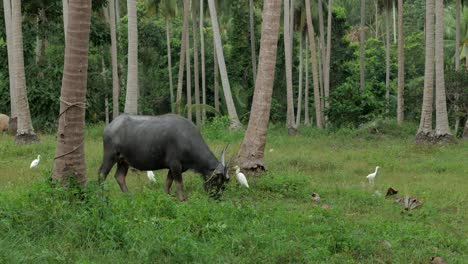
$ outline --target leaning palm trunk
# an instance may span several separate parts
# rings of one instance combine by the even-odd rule
[[[192,10],[193,30],[193,34],[194,50],[193,48],[194,56],[194,73],[195,93],[196,115],[196,122],[197,126],[201,126],[201,122],[200,101],[200,96],[199,79],[199,75],[198,48],[198,32],[197,34],[198,25],[196,9],[193,2]]]
[[[109,3],[110,28],[111,32],[111,46],[112,68],[113,94],[112,98],[113,110],[113,120],[119,116],[119,95],[120,91],[119,82],[118,70],[117,47],[116,31],[115,10],[115,0],[110,0]]]
[[[60,101],[59,125],[58,129],[56,153],[54,160],[53,179],[66,183],[73,178],[82,185],[86,184],[86,169],[84,147],[84,137],[86,94],[87,71],[88,65],[88,51],[91,15],[91,0],[70,0],[69,11],[70,18],[67,31],[67,38],[69,38],[65,50],[65,58]]]
[[[216,53],[219,66],[225,99],[228,112],[231,123],[230,127],[233,129],[240,129],[242,126],[237,115],[231,92],[224,58],[222,45],[217,16],[214,0],[208,0],[209,7],[212,25],[215,44]]]
[[[299,76],[298,95],[297,109],[296,120],[296,124],[295,122],[296,127],[299,127],[301,118],[302,102],[302,92],[303,72],[303,54],[302,52],[303,48],[303,44],[302,46],[303,38],[302,33],[301,31],[299,50]]]
[[[177,113],[180,114],[182,113],[182,94],[183,82],[185,62],[186,44],[186,36],[188,33],[189,4],[189,0],[184,0],[184,12],[183,27],[181,41],[180,55],[179,66],[178,81],[176,101],[175,103],[176,105]]]
[[[310,124],[309,109],[309,58],[308,51],[309,49],[308,36],[306,33],[305,40],[305,78],[304,105],[304,124],[307,126],[311,125]]]
[[[242,168],[255,171],[260,170],[265,170],[264,153],[271,106],[276,59],[279,26],[280,22],[281,4],[281,0],[265,0],[264,4],[262,28],[260,47],[258,75],[256,80],[251,112],[249,122],[246,133],[238,154],[237,161]]]
[[[456,15],[456,33],[455,52],[455,69],[457,72],[460,68],[460,23],[461,0],[456,0],[456,5],[455,9]]]
[[[250,34],[251,54],[252,68],[253,74],[253,78],[254,82],[256,79],[257,63],[256,54],[255,39],[255,35],[254,28],[255,30],[254,13],[254,5],[253,0],[249,0],[249,6],[250,26]]]
[[[9,129],[11,134],[16,134],[16,129],[12,128],[17,126],[12,124],[17,120],[16,92],[15,85],[15,75],[14,56],[14,52],[12,27],[12,23],[11,4],[10,0],[3,0],[5,23],[6,30],[8,61],[9,78],[10,104],[10,122]]]
[[[185,51],[186,59],[186,94],[187,98],[186,105],[187,113],[187,117],[191,122],[192,120],[192,103],[191,82],[191,67],[190,46],[190,33],[187,27],[186,40],[185,38],[186,46],[185,44],[186,52]]]
[[[389,15],[390,11],[389,0],[385,0],[385,9],[386,29],[386,94],[387,110],[389,106],[389,96],[390,76],[390,22]]]
[[[136,4],[136,0],[127,0],[128,22],[128,59],[127,82],[127,86],[125,106],[125,113],[137,114],[138,110],[138,98],[139,94],[138,85],[138,38],[137,23]]]
[[[398,85],[397,108],[397,121],[400,126],[404,119],[404,47],[403,24],[403,0],[398,0]]]
[[[12,16],[13,39],[14,55],[16,99],[18,119],[17,120],[17,132],[15,140],[17,144],[28,144],[39,140],[35,133],[32,125],[30,112],[26,89],[26,84],[24,66],[23,46],[22,27],[21,2],[20,0],[13,0],[11,4]]]
[[[170,25],[169,18],[167,17],[165,18],[166,26],[166,34],[167,52],[169,81],[170,89],[170,96],[171,112],[174,112],[174,94],[173,85],[172,70],[172,66],[170,38]]]
[[[365,0],[361,0],[361,13],[360,34],[360,89],[362,93],[365,89]]]
[[[287,85],[287,119],[288,135],[295,135],[297,132],[297,128],[295,124],[294,113],[293,91],[292,76],[292,54],[290,26],[290,15],[289,0],[284,0],[284,34],[285,56],[286,77]]]
[[[424,86],[423,101],[420,123],[418,131],[416,135],[416,143],[426,143],[432,141],[432,123],[433,101],[434,77],[434,7],[434,0],[426,0],[426,22],[425,29],[426,27],[425,66]]]
[[[308,29],[309,43],[311,52],[312,74],[314,89],[314,99],[316,115],[316,123],[318,128],[323,128],[322,115],[321,116],[322,109],[320,101],[319,82],[318,78],[317,59],[316,49],[314,35],[314,30],[312,22],[310,7],[310,0],[305,0],[306,6],[307,27]]]
[[[206,107],[206,86],[205,65],[205,57],[204,36],[203,27],[204,15],[204,11],[203,4],[204,0],[200,0],[200,19],[199,26],[200,34],[201,54],[201,63],[202,83],[202,103],[204,106],[202,110],[202,123],[204,123],[206,119],[206,110],[205,105]]]
[[[436,1],[435,8],[435,16],[436,20],[435,25],[435,49],[436,93],[435,103],[436,105],[436,123],[435,136],[436,140],[444,142],[450,141],[453,139],[449,129],[447,109],[446,102],[446,96],[444,74],[444,58],[443,35],[444,31],[443,24],[443,1]]]

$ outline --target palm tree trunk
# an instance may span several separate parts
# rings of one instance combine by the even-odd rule
[[[328,5],[327,36],[326,51],[324,73],[324,85],[325,105],[325,109],[329,109],[329,101],[330,79],[330,71],[331,49],[331,45],[332,16],[332,9],[333,1],[329,0]],[[325,122],[327,122],[328,118],[325,114]]]
[[[136,5],[136,0],[127,0],[128,24],[128,59],[127,82],[126,99],[124,113],[137,114],[138,112],[138,99],[139,95],[138,84],[138,39]]]
[[[185,47],[186,49],[185,56],[186,54],[186,94],[187,98],[186,105],[187,113],[187,117],[191,122],[192,120],[192,101],[191,80],[191,69],[190,38],[190,33],[188,28],[189,26],[188,24],[187,27],[186,40],[185,38],[186,43]],[[190,4],[188,4],[188,9],[190,8]]]
[[[213,49],[213,53],[214,57],[213,56],[214,62],[214,103],[215,109],[219,114],[220,112],[219,91],[219,69],[217,57],[216,53],[216,49]]]
[[[317,49],[318,55],[317,53],[318,73],[320,90],[319,94],[320,94],[321,115],[322,121],[324,126],[326,125],[326,121],[324,115],[325,98],[324,93],[323,71],[323,67],[322,54],[324,51],[320,44],[320,40],[318,36],[317,38],[317,43],[319,43],[319,48]]]
[[[361,92],[365,90],[365,39],[365,0],[361,0],[361,9],[360,38],[360,88]]]
[[[455,52],[455,69],[457,72],[460,68],[460,49],[459,51],[460,43],[460,17],[461,5],[460,1],[462,0],[456,0],[456,6],[455,10],[456,14],[456,33]]]
[[[246,133],[238,154],[237,161],[241,168],[256,171],[261,170],[265,170],[264,155],[265,146],[270,113],[276,60],[278,36],[281,11],[281,0],[265,0],[264,3],[262,29],[260,45],[259,64],[258,74],[256,80],[251,112],[249,122]]]
[[[113,107],[113,120],[119,116],[119,95],[120,91],[119,82],[118,69],[117,46],[116,29],[115,6],[115,0],[109,0],[109,9],[110,21],[111,41],[112,73],[113,87],[112,91],[113,91],[112,101]]]
[[[249,0],[249,6],[250,26],[250,35],[251,53],[252,67],[253,73],[253,77],[254,81],[256,80],[257,62],[256,55],[255,38],[255,34],[254,29],[255,31],[254,11],[254,5],[253,0]]]
[[[65,184],[73,177],[82,185],[86,185],[86,170],[84,146],[85,108],[88,59],[88,53],[91,13],[91,0],[70,0],[69,11],[70,18],[67,31],[68,31],[67,38],[71,38],[66,43],[64,69],[61,92],[59,122],[56,152],[54,160],[53,179],[58,180]]]
[[[404,119],[404,53],[403,18],[403,0],[398,0],[398,87],[397,110],[397,121],[400,126]]]
[[[296,127],[299,127],[301,118],[302,102],[302,92],[303,72],[303,53],[302,55],[303,46],[302,41],[303,43],[303,39],[302,32],[300,38],[299,58],[299,76],[298,95],[297,111],[296,118],[296,124],[295,122]]]
[[[202,113],[202,123],[205,123],[206,117],[206,107],[205,109],[206,103],[206,86],[205,65],[205,55],[204,38],[204,34],[203,30],[204,26],[203,24],[204,18],[204,9],[203,4],[204,0],[200,0],[200,20],[199,25],[200,29],[200,34],[201,54],[201,61],[202,81],[202,103],[204,107],[203,106]]]
[[[198,27],[197,14],[195,6],[195,1],[193,1],[192,4],[192,9],[193,31],[194,53],[194,71],[195,93],[196,115],[196,122],[197,126],[201,126],[200,98],[199,77],[199,71],[198,50],[198,31],[197,33]]]
[[[21,2],[20,0],[12,0],[11,6],[12,14],[13,43],[14,51],[15,78],[16,98],[18,115],[17,124],[17,132],[15,140],[17,144],[27,144],[38,141],[38,138],[34,131],[31,120],[29,105],[27,97],[26,84],[24,66],[23,44],[22,27]]]
[[[295,124],[294,113],[293,91],[292,76],[292,54],[290,26],[290,13],[289,0],[284,0],[284,27],[283,25],[284,33],[285,57],[286,76],[287,86],[287,119],[288,135],[295,135],[297,132],[297,128]]]
[[[395,1],[397,0],[391,0],[392,2],[392,6],[393,6],[392,10],[393,14],[393,33],[394,43],[397,43],[397,37],[396,20],[396,14]]]
[[[62,0],[62,9],[63,13],[64,29],[64,33],[65,43],[67,38],[68,18],[68,1],[70,0]]]
[[[467,119],[464,126],[463,137],[464,140],[468,140],[468,117]]]
[[[375,1],[375,22],[374,20],[375,24],[375,38],[378,39],[378,1]]]
[[[169,78],[170,92],[170,96],[171,112],[174,113],[174,96],[173,83],[172,70],[172,66],[170,38],[170,25],[169,18],[167,17],[165,18],[166,26],[166,34],[167,52],[168,68]]]
[[[176,105],[177,113],[180,115],[182,112],[182,91],[184,72],[185,62],[186,44],[187,46],[186,39],[186,35],[188,34],[188,30],[189,8],[189,0],[184,0],[184,10],[183,27],[181,40],[180,57],[179,64],[178,83],[177,90]]]
[[[304,123],[307,127],[308,126],[310,125],[309,108],[309,57],[308,53],[309,49],[308,36],[306,33],[305,40],[305,88],[304,97],[305,95],[304,102]]]
[[[437,140],[442,141],[452,141],[452,136],[449,129],[448,118],[446,102],[446,96],[444,74],[444,56],[443,35],[444,31],[443,16],[443,1],[436,1],[435,6],[435,50],[436,94],[435,105],[436,103],[436,123],[435,136]]]
[[[385,0],[385,8],[386,28],[386,97],[387,107],[388,109],[389,99],[389,95],[390,75],[390,18],[389,20],[390,14],[389,16],[390,11],[389,0]]]
[[[310,7],[310,0],[305,0],[306,8],[307,25],[309,38],[309,43],[311,52],[312,74],[314,89],[314,99],[316,115],[316,123],[318,128],[323,128],[322,115],[321,116],[322,109],[320,101],[319,82],[318,78],[317,59],[316,49],[314,35],[314,30],[312,22]]]
[[[322,74],[319,75],[322,76],[321,85],[321,87],[324,88],[324,80],[323,75],[325,71],[325,61],[326,53],[325,49],[326,49],[325,45],[325,41],[324,39],[325,37],[323,13],[323,7],[322,0],[318,0],[318,7],[319,27],[319,43],[320,63],[321,67],[320,67]],[[324,93],[321,94],[324,95]]]
[[[5,23],[6,30],[8,61],[9,78],[10,104],[10,128],[13,119],[16,120],[17,116],[16,91],[15,86],[15,75],[14,56],[14,52],[12,27],[12,23],[11,4],[10,0],[3,0]],[[16,135],[16,128],[14,132]]]
[[[434,0],[426,0],[426,22],[425,26],[426,30],[425,43],[425,71],[424,82],[423,103],[422,107],[420,123],[418,131],[416,135],[416,143],[426,143],[432,141],[432,123],[433,101],[434,77],[434,58],[435,54],[434,45]]]
[[[208,0],[209,7],[212,25],[213,31],[213,35],[215,42],[216,53],[219,66],[225,99],[228,112],[231,123],[231,129],[240,129],[242,126],[237,115],[231,92],[223,52],[223,50],[217,17],[216,9],[215,5],[214,0]]]

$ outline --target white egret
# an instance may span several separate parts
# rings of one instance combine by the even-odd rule
[[[31,162],[30,168],[34,168],[39,164],[40,158],[40,154],[39,156],[38,154],[37,159],[36,159]]]
[[[155,176],[153,172],[151,171],[147,171],[147,176],[150,181],[155,182],[156,182]]]
[[[369,184],[372,185],[374,184],[374,180],[378,172],[378,171],[380,168],[381,167],[377,166],[375,172],[370,174],[367,176],[365,177],[369,180]]]
[[[248,188],[249,188],[249,186],[246,178],[244,174],[240,172],[240,170],[239,166],[235,166],[234,168],[236,169],[236,177],[239,183],[244,186]]]

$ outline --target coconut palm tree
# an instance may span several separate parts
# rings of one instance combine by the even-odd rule
[[[297,110],[295,126],[299,128],[301,118],[302,102],[302,93],[303,73],[303,51],[302,53],[303,47],[303,39],[302,30],[301,32],[299,50],[299,76],[298,95]]]
[[[237,115],[237,114],[233,100],[228,78],[221,40],[215,4],[213,0],[208,0],[210,14],[212,25],[216,52],[221,78],[227,108],[229,116],[231,123],[230,127],[233,129],[240,129],[242,126]]]
[[[138,85],[138,34],[137,21],[136,4],[136,0],[127,0],[128,24],[128,58],[127,81],[127,85],[125,106],[124,113],[138,114],[138,98],[139,94]]]
[[[170,94],[171,111],[174,112],[173,105],[174,107],[174,92],[172,72],[172,60],[171,49],[170,34],[171,36],[170,29],[170,19],[175,16],[176,10],[176,1],[174,0],[165,0],[159,3],[161,8],[160,9],[162,14],[164,15],[166,28],[166,46],[167,50],[168,70]]]
[[[305,79],[304,98],[304,123],[306,126],[310,125],[309,108],[309,57],[308,53],[309,49],[308,36],[306,33],[305,40]]]
[[[183,81],[185,62],[186,45],[187,45],[186,41],[188,32],[189,7],[189,0],[184,0],[183,5],[184,8],[183,13],[183,27],[181,41],[180,55],[179,66],[178,81],[176,101],[176,105],[177,113],[180,114],[182,113],[182,91]]]
[[[64,29],[64,35],[66,41],[67,37],[66,39],[67,36],[68,20],[68,1],[70,0],[62,0],[62,9],[63,13]]]
[[[297,132],[297,128],[295,123],[294,114],[293,90],[292,75],[292,54],[290,26],[290,11],[289,0],[284,0],[284,27],[283,25],[284,33],[285,57],[286,76],[287,88],[287,119],[288,135],[295,135]]]
[[[450,132],[448,121],[448,118],[446,102],[445,79],[444,78],[444,55],[443,36],[444,30],[443,25],[443,1],[436,1],[435,6],[435,61],[436,83],[436,94],[435,98],[436,112],[436,121],[435,138],[439,141],[451,141],[453,138]]]
[[[456,32],[455,51],[455,69],[457,72],[460,68],[460,43],[460,20],[461,4],[461,0],[456,0],[456,5],[455,9],[456,15]]]
[[[201,64],[202,86],[202,103],[205,107],[206,105],[206,85],[205,64],[205,56],[204,35],[203,29],[204,13],[204,0],[200,0],[200,18],[199,25],[200,35],[201,57]],[[202,123],[204,123],[206,119],[206,109],[207,108],[203,107],[202,112]]]
[[[258,75],[255,84],[255,88],[249,122],[246,133],[237,157],[237,161],[240,167],[246,169],[255,171],[260,170],[265,170],[264,157],[264,152],[270,113],[276,62],[278,36],[281,12],[281,0],[264,0],[262,17],[263,17],[260,47]]]
[[[389,1],[391,0],[385,0],[385,9],[386,29],[386,96],[387,106],[389,103],[389,96],[390,76],[390,13],[390,6]]]
[[[365,63],[364,65],[365,59],[365,0],[361,0],[361,13],[360,34],[360,87],[361,91],[365,91]]]
[[[39,140],[33,129],[27,96],[24,66],[23,46],[22,25],[21,4],[21,0],[12,0],[11,4],[12,18],[13,40],[14,56],[15,78],[16,98],[18,119],[17,120],[17,131],[15,140],[17,144],[28,144]]]
[[[199,28],[197,18],[197,14],[196,1],[192,1],[192,19],[193,27],[194,57],[194,73],[195,93],[196,115],[196,122],[197,126],[201,126],[201,114],[199,104],[200,106],[200,97],[199,76],[199,72],[198,49],[198,34],[197,30],[199,30]]]
[[[255,32],[254,33],[255,28],[254,13],[254,4],[253,0],[249,0],[249,6],[250,26],[250,36],[251,52],[252,68],[253,72],[253,76],[254,82],[256,79],[257,59],[256,57]]]
[[[11,0],[3,0],[3,5],[5,21],[6,32],[8,60],[9,79],[10,99],[10,126],[9,124],[10,133],[16,134],[16,129],[12,128],[14,127],[16,128],[17,112],[16,98],[15,79],[14,53],[12,26]]]
[[[330,71],[331,49],[331,41],[332,19],[332,8],[333,2],[334,1],[330,0],[328,2],[328,7],[327,28],[327,40],[325,53],[325,57],[323,73],[324,77],[324,87],[325,105],[325,109],[329,109],[329,103],[328,98],[329,98],[330,76]],[[327,120],[327,118],[325,115],[325,120]]]
[[[70,38],[66,42],[64,68],[61,91],[59,121],[56,152],[54,160],[53,179],[62,181],[64,183],[68,182],[70,177],[76,178],[79,183],[86,184],[86,170],[84,146],[85,108],[88,59],[88,50],[91,19],[91,0],[70,0],[69,5],[69,20],[67,38]]]
[[[404,47],[403,24],[403,0],[398,0],[398,86],[397,109],[397,122],[401,125],[404,119]]]
[[[310,0],[305,0],[306,14],[307,26],[309,39],[309,43],[311,52],[312,74],[314,89],[314,99],[316,115],[316,123],[318,128],[323,128],[322,115],[322,109],[320,101],[319,83],[318,76],[317,58],[314,33],[314,29],[313,27],[310,6]]]
[[[186,50],[185,53],[186,59],[185,57],[186,68],[185,66],[186,72],[186,94],[187,98],[186,105],[187,113],[187,117],[191,122],[192,120],[192,103],[191,82],[191,67],[190,46],[190,33],[188,27],[188,23],[187,26],[187,31],[185,37],[186,37],[185,42],[185,46]],[[188,8],[189,10],[190,6],[189,4]]]
[[[113,120],[119,115],[119,95],[120,91],[119,82],[118,70],[117,47],[116,28],[115,13],[115,0],[109,0],[108,13],[109,11],[109,20],[111,35],[111,50],[112,72],[113,87],[112,91],[113,97],[112,95],[113,101],[112,99],[113,107]]]

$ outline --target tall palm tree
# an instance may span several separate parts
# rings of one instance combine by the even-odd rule
[[[186,36],[188,33],[189,6],[189,0],[184,0],[183,5],[184,8],[183,13],[183,27],[181,41],[180,56],[179,65],[178,82],[176,100],[176,105],[177,113],[180,114],[182,113],[182,91],[184,72],[185,62],[186,44],[187,46],[186,40]]]
[[[319,44],[321,68],[322,74],[320,74],[322,77],[321,85],[324,87],[324,81],[325,63],[325,59],[326,53],[325,48],[326,50],[325,44],[325,40],[323,12],[323,7],[322,0],[318,0],[317,2],[317,6],[319,22]],[[321,94],[325,96],[325,93]]]
[[[444,76],[444,57],[443,36],[444,32],[443,23],[443,1],[436,1],[435,6],[435,55],[436,89],[435,103],[436,105],[436,121],[435,138],[440,141],[452,141],[452,136],[449,128],[446,101],[445,81]]]
[[[186,105],[187,113],[187,117],[191,122],[192,120],[192,103],[191,82],[191,69],[190,38],[190,33],[188,28],[187,26],[187,30],[185,42],[186,42],[185,46],[186,50],[185,52],[186,58],[185,57],[186,67],[186,94],[187,98]],[[190,6],[188,6],[189,10]]]
[[[113,90],[112,88],[113,93],[112,100],[113,106],[113,120],[119,115],[119,97],[120,89],[119,85],[118,66],[117,53],[118,55],[117,48],[116,28],[115,13],[115,0],[109,0],[109,6],[108,6],[110,21],[109,20],[111,35],[111,52],[112,70]]]
[[[390,8],[389,1],[391,0],[385,0],[385,9],[386,29],[386,95],[387,107],[388,107],[389,100],[389,96],[390,76],[390,17]]]
[[[254,81],[256,80],[257,66],[255,38],[255,34],[254,29],[255,31],[254,11],[254,4],[253,0],[249,0],[249,6],[250,26],[250,35],[251,53],[252,67],[253,73],[253,77]]]
[[[360,87],[361,91],[365,91],[365,39],[365,0],[361,0],[361,13],[360,34]]]
[[[459,47],[460,43],[460,20],[461,4],[461,0],[456,0],[456,5],[455,9],[456,15],[456,33],[455,52],[455,69],[457,72],[460,68],[460,51]]]
[[[397,41],[397,37],[396,20],[396,13],[395,9],[396,11],[395,4],[396,0],[390,0],[392,1],[392,5],[393,21],[393,35],[394,43],[398,42]]]
[[[325,109],[329,109],[329,103],[328,98],[329,98],[330,76],[330,71],[331,49],[331,41],[332,19],[332,8],[333,2],[334,1],[330,0],[328,2],[328,7],[327,28],[327,40],[325,54],[324,68],[323,72],[324,76],[324,87],[325,105]],[[327,118],[326,115],[325,118]]]
[[[397,122],[401,125],[404,119],[404,45],[403,22],[403,0],[398,0],[398,87],[397,110]]]
[[[305,0],[307,26],[309,39],[309,43],[311,52],[312,74],[314,90],[314,99],[316,115],[316,123],[318,128],[323,128],[322,115],[322,109],[320,101],[319,83],[318,76],[317,58],[314,34],[314,29],[313,27],[310,6],[310,0]]]
[[[166,31],[166,44],[167,52],[168,68],[169,82],[170,94],[171,112],[174,112],[173,105],[174,107],[174,92],[172,72],[172,63],[171,46],[170,37],[171,33],[170,24],[170,18],[174,16],[175,16],[176,8],[176,2],[173,0],[165,0],[159,3],[162,5],[161,11],[162,11],[165,19]]]
[[[306,33],[305,40],[305,76],[304,101],[304,123],[306,126],[310,125],[309,108],[309,57],[308,53],[309,49],[308,36]]]
[[[11,0],[3,0],[3,5],[6,31],[7,45],[9,78],[10,100],[10,126],[9,124],[10,133],[16,134],[16,130],[12,127],[16,128],[17,112],[15,81],[14,51],[12,27]]]
[[[64,34],[65,40],[67,39],[67,35],[68,21],[68,1],[70,0],[62,0],[62,7],[64,26]]]
[[[199,72],[198,49],[198,34],[197,30],[199,29],[197,18],[197,15],[196,0],[192,1],[192,15],[193,31],[194,53],[194,73],[195,93],[196,115],[196,122],[197,126],[201,126],[201,114],[199,104],[200,106],[200,99],[199,76]]]
[[[200,17],[199,26],[200,34],[201,56],[201,63],[202,85],[202,103],[205,107],[206,105],[206,85],[205,64],[205,56],[204,35],[203,29],[204,13],[204,0],[200,0]],[[206,119],[206,109],[207,108],[203,107],[202,112],[202,123],[204,123]]]
[[[426,143],[432,141],[432,123],[433,101],[434,77],[434,57],[435,53],[434,46],[435,45],[434,38],[434,0],[426,0],[426,22],[425,29],[426,33],[425,50],[425,67],[424,86],[423,103],[422,107],[420,123],[416,138],[416,143]]]
[[[260,47],[258,75],[256,80],[251,112],[248,127],[237,157],[237,161],[242,168],[255,171],[260,170],[265,170],[264,157],[264,152],[270,113],[276,62],[278,36],[281,11],[281,0],[265,0],[263,7],[263,17]]]
[[[215,109],[219,114],[220,110],[219,93],[219,67],[216,53],[216,49],[213,49],[214,69],[214,105]],[[214,39],[213,40],[213,46],[215,46]]]
[[[139,93],[138,86],[138,34],[137,21],[136,4],[136,0],[127,0],[128,24],[128,58],[127,81],[127,85],[125,106],[124,113],[138,114],[138,97]]]
[[[27,96],[24,66],[23,46],[22,25],[21,4],[21,0],[12,0],[11,4],[12,18],[13,40],[14,54],[15,78],[16,98],[18,119],[17,120],[17,132],[15,140],[17,144],[27,144],[38,141],[38,138],[33,129]]]
[[[303,51],[302,53],[303,47],[303,36],[301,31],[299,50],[299,76],[298,95],[297,110],[295,126],[299,128],[301,118],[302,102],[302,92],[303,72]]]
[[[213,31],[213,35],[215,43],[216,54],[220,72],[226,104],[230,120],[231,120],[231,129],[240,129],[242,126],[237,115],[237,114],[233,100],[228,78],[221,40],[215,4],[213,0],[208,0],[210,14],[212,25]]]
[[[85,107],[88,59],[88,50],[91,19],[91,0],[70,0],[69,5],[69,20],[67,38],[65,51],[64,72],[62,82],[58,131],[56,152],[54,160],[53,179],[66,183],[73,177],[81,184],[86,184],[86,170],[84,146]]]
[[[284,27],[283,25],[284,33],[285,57],[286,76],[287,88],[287,121],[288,133],[291,135],[295,135],[297,132],[297,128],[295,123],[294,114],[293,90],[292,75],[292,54],[290,26],[290,11],[289,0],[284,0]]]

